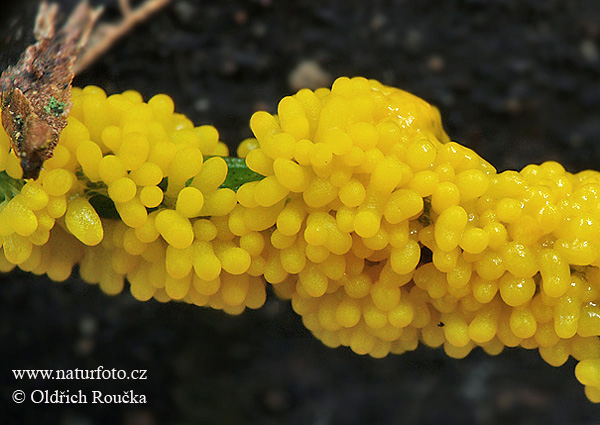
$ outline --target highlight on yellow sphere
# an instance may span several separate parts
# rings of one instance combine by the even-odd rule
[[[96,211],[85,198],[79,197],[74,197],[67,202],[67,210],[65,216],[65,224],[70,232],[85,245],[92,246],[99,244],[103,240],[104,233],[101,220]]]

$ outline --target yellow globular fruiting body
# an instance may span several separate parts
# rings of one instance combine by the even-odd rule
[[[247,219],[259,220],[251,211],[286,200],[284,206],[276,208],[275,228],[289,239],[270,238],[271,265],[278,264],[293,282],[284,292],[309,329],[329,346],[345,345],[359,353],[378,357],[407,349],[391,349],[396,344],[413,348],[420,340],[431,346],[443,346],[452,357],[465,357],[476,345],[495,355],[506,345],[540,349],[541,357],[558,366],[570,355],[565,341],[581,336],[598,339],[600,322],[597,318],[599,240],[594,206],[600,191],[587,189],[598,174],[572,175],[553,163],[527,167],[521,172],[500,173],[469,149],[449,140],[442,128],[437,110],[418,98],[368,79],[342,77],[330,89],[304,90],[283,100],[276,116],[260,111],[250,120],[255,139],[246,140],[243,146],[249,167],[267,176],[263,183],[247,183],[237,193]],[[573,272],[588,277],[573,289]],[[342,255],[345,273],[332,273]],[[425,247],[432,253],[431,257],[420,255]],[[585,393],[596,394],[590,385]],[[274,275],[266,272],[268,282]]]
[[[111,182],[108,186],[108,193],[111,199],[116,203],[124,203],[130,201],[136,195],[137,187],[134,181],[127,177],[121,177]]]
[[[220,187],[227,175],[228,167],[224,160],[212,155],[228,155],[227,149],[213,126],[194,127],[187,118],[174,112],[174,103],[167,95],[156,95],[145,104],[139,94],[133,91],[107,96],[98,86],[72,90],[73,107],[53,157],[46,162],[38,180],[13,183],[0,181],[0,187],[7,196],[0,201],[0,257],[7,270],[16,264],[25,270],[48,274],[52,279],[63,280],[69,276],[73,265],[79,263],[83,279],[98,284],[105,293],[114,294],[122,291],[124,279],[130,280],[132,294],[140,300],[155,298],[163,301],[174,299],[220,308],[232,314],[239,314],[245,307],[257,308],[264,303],[264,282],[246,278],[246,273],[261,274],[260,264],[262,249],[257,241],[242,249],[238,238],[229,241],[228,250],[216,248],[216,237],[229,238],[223,220],[217,224],[213,217],[226,217],[236,206],[236,192]],[[17,180],[21,175],[19,161],[9,150],[8,136],[0,130],[0,172]],[[220,275],[227,272],[227,276],[241,276],[240,285],[225,285],[221,294]],[[111,211],[106,209],[109,203],[115,204]],[[264,237],[256,233],[264,245]]]
[[[101,220],[97,213],[87,200],[84,198],[76,196],[68,201],[67,206],[67,210],[65,216],[65,224],[70,232],[85,245],[92,246],[99,244],[103,240],[104,233]]]
[[[123,135],[123,140],[119,149],[115,152],[117,156],[122,162],[124,166],[127,170],[134,170],[140,167],[146,160],[148,156],[150,148],[149,142],[144,134],[134,132]]]
[[[104,155],[98,164],[98,172],[100,177],[105,183],[109,185],[118,179],[123,178],[127,176],[127,172],[120,158],[114,155]]]
[[[219,157],[213,157],[206,160],[203,164],[199,174],[196,175],[192,181],[191,186],[195,187],[204,193],[210,192],[216,190],[225,180],[229,168],[223,158]]]
[[[164,198],[164,192],[157,186],[145,186],[140,189],[139,194],[139,198],[141,202],[145,207],[150,208],[155,208],[159,206],[162,202]]]
[[[591,401],[600,403],[600,174],[594,170],[572,174],[554,161],[500,173],[470,149],[450,140],[442,128],[439,111],[420,98],[370,79],[341,77],[329,89],[303,90],[280,101],[276,116],[260,110],[249,121],[254,137],[244,140],[237,150],[246,168],[259,174],[240,186],[228,184],[236,172],[214,126],[197,126],[177,112],[170,97],[158,94],[145,103],[140,94],[133,91],[107,96],[100,88],[72,89],[73,108],[52,159],[48,160],[37,181],[22,181],[18,157],[11,153],[7,134],[0,132],[0,270],[7,271],[15,266],[59,280],[67,279],[76,263],[84,280],[98,284],[108,295],[122,291],[126,278],[136,299],[177,300],[239,314],[246,308],[259,308],[266,300],[265,282],[272,284],[276,295],[288,300],[311,332],[330,347],[347,346],[356,353],[377,358],[416,349],[419,343],[443,348],[450,357],[462,358],[477,346],[495,356],[508,347],[537,348],[544,361],[557,367],[572,356],[579,362],[574,372]]]
[[[575,374],[580,383],[586,386],[586,394],[587,392],[587,388],[590,387],[596,389],[592,392],[596,393],[600,388],[600,358],[595,358],[593,359],[588,359],[580,361],[577,365],[575,369]],[[597,402],[595,399],[591,401]]]
[[[198,216],[204,204],[204,198],[201,191],[193,187],[184,187],[178,194],[176,204],[176,209],[179,213],[188,218],[192,218]]]
[[[167,209],[162,211],[157,215],[155,224],[158,231],[168,244],[180,249],[184,249],[191,245],[194,238],[192,226],[189,220],[176,211]]]
[[[38,225],[37,218],[33,211],[24,204],[22,195],[18,195],[11,200],[1,212],[0,217],[7,222],[10,222],[14,232],[22,236],[29,236],[37,229]]]
[[[192,147],[185,147],[177,151],[171,162],[169,170],[169,186],[175,190],[179,190],[186,181],[199,173],[202,167],[203,156],[201,151],[199,149]]]
[[[49,199],[49,194],[45,191],[43,189],[40,184],[30,181],[21,189],[22,200],[23,204],[33,211],[37,211],[45,208],[48,203]]]
[[[460,206],[452,206],[443,211],[438,218],[435,224],[435,241],[439,248],[444,251],[449,251],[455,248],[461,241],[468,219],[466,211]]]
[[[55,169],[49,171],[42,176],[43,179],[42,184],[45,191],[51,196],[61,196],[66,194],[71,188],[73,184],[74,180],[74,176],[70,171],[63,169]]]

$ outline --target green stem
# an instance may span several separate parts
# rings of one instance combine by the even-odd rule
[[[25,183],[22,179],[18,180],[11,177],[4,171],[0,171],[0,206],[1,206],[9,201],[18,194],[20,193],[21,189]]]

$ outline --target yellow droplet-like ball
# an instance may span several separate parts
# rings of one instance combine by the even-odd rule
[[[90,246],[94,246],[98,244],[102,241],[104,234],[101,220],[97,213],[87,200],[81,197],[76,197],[69,200],[67,204],[67,209],[65,217],[65,223],[69,231],[84,244]]]

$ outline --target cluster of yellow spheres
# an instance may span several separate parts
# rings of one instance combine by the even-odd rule
[[[121,292],[126,278],[136,299],[180,300],[236,314],[263,305],[267,282],[281,298],[288,299],[309,330],[329,347],[347,346],[357,353],[379,357],[416,349],[419,343],[443,348],[450,357],[463,358],[476,346],[495,356],[507,347],[537,348],[545,362],[558,367],[572,355],[578,362],[574,373],[591,401],[600,403],[600,173],[590,170],[571,175],[555,161],[500,173],[473,151],[447,138],[436,108],[408,93],[364,78],[337,78],[331,89],[303,90],[280,101],[276,115],[258,111],[249,122],[255,138],[244,140],[237,150],[249,169],[265,177],[241,185],[237,191],[222,186],[228,175],[227,149],[212,126],[194,127],[188,119],[175,112],[171,99],[161,94],[144,103],[137,92],[108,96],[96,86],[73,90],[73,110],[53,157],[47,161],[38,181],[28,181],[0,206],[0,269],[9,270],[14,266],[58,280],[66,279],[76,263],[83,279],[110,293]],[[21,172],[17,158],[10,153],[7,135],[0,135],[0,169],[18,181]],[[117,218],[99,217],[93,197],[111,198]]]
[[[257,308],[263,305],[266,297],[264,280],[248,273],[251,257],[228,228],[228,216],[236,204],[236,192],[220,187],[227,174],[227,166],[222,157],[229,153],[213,126],[195,126],[185,116],[174,112],[174,103],[167,95],[155,95],[146,104],[139,93],[132,91],[108,96],[97,86],[72,91],[72,109],[52,158],[46,161],[38,179],[26,181],[17,195],[4,202],[0,215],[1,270],[10,270],[14,265],[37,274],[46,274],[53,280],[62,281],[69,277],[75,264],[79,264],[79,273],[85,281],[99,284],[104,292],[114,294],[121,292],[126,278],[133,296],[140,300],[156,299],[160,301],[179,300],[239,314],[247,307]],[[20,179],[22,172],[17,157],[9,152],[9,137],[0,132],[0,169],[14,179]],[[112,200],[115,219],[101,217],[93,206],[94,199],[103,198]]]

